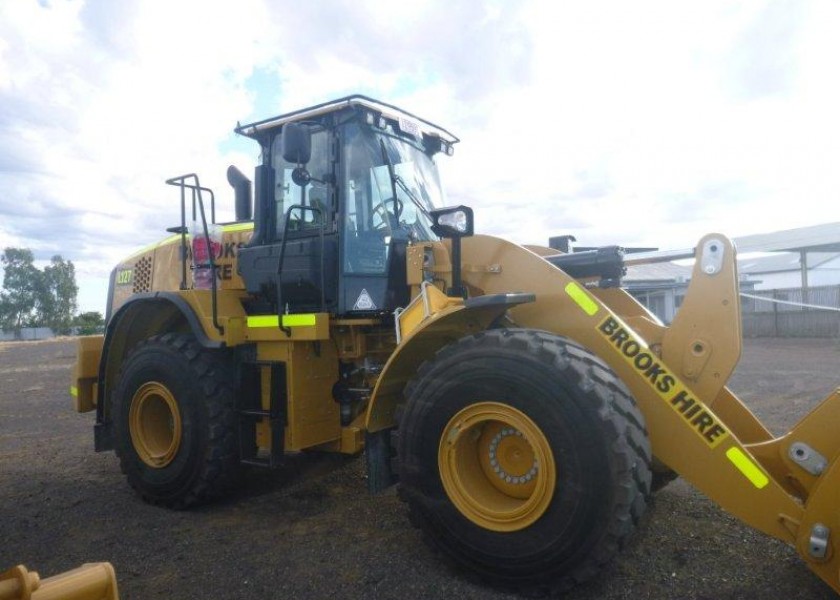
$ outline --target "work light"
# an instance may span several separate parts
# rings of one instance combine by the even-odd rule
[[[436,235],[446,238],[454,238],[467,237],[473,235],[473,210],[469,207],[461,205],[460,206],[437,209],[430,211],[433,221],[431,229]]]

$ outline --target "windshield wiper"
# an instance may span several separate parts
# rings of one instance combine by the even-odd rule
[[[394,166],[389,157],[383,139],[380,137],[380,143],[383,161],[388,169],[389,177],[391,181],[392,193],[396,203],[397,197],[396,186],[398,185],[402,189],[412,202],[429,220],[433,220],[429,211],[416,196],[409,186],[405,183],[401,176],[395,172]]]

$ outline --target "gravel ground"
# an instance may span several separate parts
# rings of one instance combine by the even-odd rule
[[[0,344],[0,569],[22,563],[46,577],[90,561],[110,560],[116,568],[122,598],[230,599],[239,598],[516,598],[473,583],[440,562],[408,522],[407,511],[392,492],[374,498],[366,494],[362,460],[331,456],[295,455],[280,472],[250,472],[241,493],[225,501],[181,513],[146,505],[131,492],[112,453],[93,453],[93,414],[75,414],[67,390],[76,347],[72,338],[50,342]],[[564,596],[574,600],[634,598],[729,599],[753,598],[828,599],[837,598],[784,544],[743,527],[680,479],[659,492],[644,527],[611,568],[597,580]],[[744,356],[730,385],[776,433],[782,433],[837,385],[840,345],[830,340],[746,340]]]

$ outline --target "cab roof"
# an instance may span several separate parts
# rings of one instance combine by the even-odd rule
[[[447,130],[415,115],[390,104],[361,95],[351,95],[267,119],[244,125],[238,124],[234,131],[239,134],[256,139],[263,133],[268,130],[281,127],[284,123],[299,121],[338,111],[347,107],[356,106],[362,107],[372,112],[397,121],[410,121],[416,123],[424,134],[438,137],[450,144],[454,144],[460,141],[456,136]]]

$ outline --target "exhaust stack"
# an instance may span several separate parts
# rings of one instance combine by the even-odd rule
[[[236,221],[246,221],[252,219],[251,181],[238,169],[232,165],[227,170],[227,180],[234,189]]]

